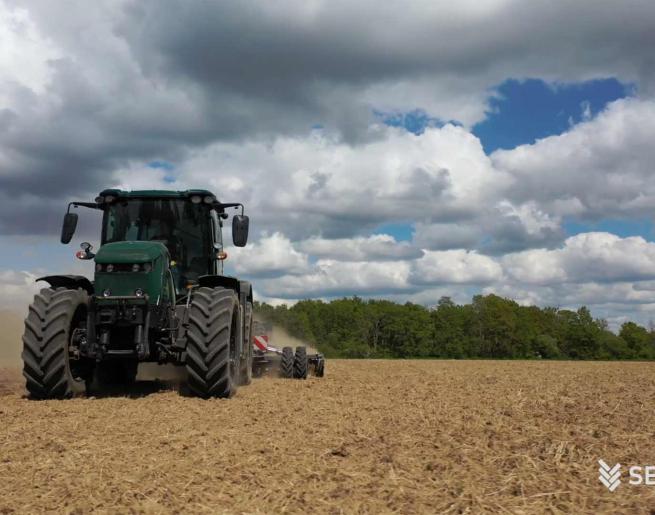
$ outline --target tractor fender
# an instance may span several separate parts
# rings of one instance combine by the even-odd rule
[[[222,287],[232,289],[238,294],[242,303],[253,301],[252,284],[248,281],[240,280],[234,277],[217,275],[207,275],[199,277],[198,282],[200,287],[211,287],[209,288]]]
[[[239,292],[246,302],[253,303],[253,297],[252,286],[249,281],[239,281]]]
[[[73,275],[53,275],[51,276],[46,276],[36,279],[36,282],[43,281],[47,282],[54,289],[63,287],[67,289],[74,290],[80,288],[86,291],[91,296],[94,292],[93,284],[89,280],[89,279],[83,276]]]
[[[227,276],[215,275],[205,275],[198,278],[198,283],[200,287],[207,287],[211,288],[222,287],[234,290],[238,295],[240,292],[240,281],[235,278]]]

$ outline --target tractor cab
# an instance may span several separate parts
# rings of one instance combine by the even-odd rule
[[[76,207],[80,205],[103,210],[101,241],[102,246],[120,242],[160,242],[167,249],[170,269],[177,294],[184,293],[189,285],[197,283],[200,276],[223,274],[223,261],[227,255],[224,251],[222,234],[223,220],[228,217],[225,209],[231,207],[244,209],[241,204],[224,204],[219,202],[211,192],[204,190],[170,191],[126,191],[110,189],[101,192],[94,203],[72,203]],[[247,238],[248,220],[243,214],[233,217],[233,238],[235,246],[244,246]],[[77,214],[68,212],[67,217],[75,229]],[[61,242],[70,241],[65,222]],[[77,257],[94,257],[89,253],[80,253]]]
[[[168,251],[171,271],[177,293],[184,291],[187,285],[197,283],[199,276],[223,274],[223,265],[222,220],[217,212],[209,202],[203,202],[199,195],[187,198],[147,197],[121,198],[106,203],[103,220],[102,245],[117,242],[146,241],[162,243]],[[213,197],[209,194],[204,196],[214,202]],[[196,197],[202,201],[193,201]]]

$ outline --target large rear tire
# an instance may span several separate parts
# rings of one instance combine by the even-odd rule
[[[48,288],[40,291],[34,298],[25,321],[25,329],[23,337],[23,374],[26,380],[26,387],[32,399],[62,399],[86,392],[86,381],[90,378],[93,368],[93,362],[84,358],[80,358],[76,350],[77,344],[76,340],[85,327],[88,307],[88,294],[83,289],[71,290],[60,288],[56,289]]]
[[[294,359],[293,372],[293,377],[297,379],[306,379],[308,375],[308,360],[306,348],[307,347],[301,346],[295,348],[296,350]]]
[[[246,357],[242,364],[241,371],[241,385],[247,385],[251,384],[253,375],[253,347],[252,340],[253,310],[252,303],[247,302],[245,308],[245,329],[243,341]]]
[[[280,376],[284,378],[292,378],[293,376],[294,355],[292,347],[283,347],[280,365]]]
[[[203,398],[217,397],[226,398],[231,397],[236,391],[239,378],[239,364],[238,343],[241,336],[241,324],[238,299],[234,291],[223,288],[214,288],[200,287],[194,293],[189,309],[186,356],[186,369],[188,373],[188,387],[191,394]]]

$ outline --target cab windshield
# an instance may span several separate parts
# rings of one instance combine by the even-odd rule
[[[123,241],[159,241],[165,244],[175,264],[172,268],[178,291],[184,288],[188,280],[196,280],[199,276],[211,273],[211,263],[210,259],[212,244],[211,237],[212,231],[208,205],[196,204],[184,199],[133,199],[128,201],[120,200],[107,206],[103,221],[102,244]]]

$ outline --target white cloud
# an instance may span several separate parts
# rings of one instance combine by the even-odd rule
[[[507,193],[513,199],[535,202],[542,211],[554,217],[571,215],[593,219],[632,216],[650,216],[655,198],[655,185],[652,180],[655,146],[652,141],[655,134],[655,100],[624,99],[613,102],[594,119],[579,124],[563,134],[542,139],[531,145],[523,145],[511,150],[495,151],[491,157],[495,167],[510,174],[514,180]]]
[[[572,283],[594,281],[604,282],[627,281],[642,281],[648,279],[655,279],[655,243],[648,242],[641,237],[621,238],[613,234],[596,232],[576,235],[567,239],[563,248],[553,250],[539,249],[529,250],[519,253],[506,255],[503,259],[504,266],[515,280],[526,283],[541,283],[548,284],[566,282]]]
[[[360,261],[379,260],[377,261],[404,259],[415,259],[422,256],[423,252],[406,241],[398,242],[392,236],[385,234],[379,234],[366,237],[361,237],[334,239],[328,239],[312,237],[300,243],[300,248],[305,252],[319,258],[326,258],[341,261]]]
[[[290,240],[280,233],[275,233],[269,236],[264,236],[257,242],[252,243],[246,247],[242,248],[233,247],[227,251],[230,258],[229,265],[234,267],[238,274],[246,274],[251,277],[267,277],[285,275],[296,275],[308,271],[308,262],[307,255],[295,250]]]
[[[177,168],[175,187],[182,188],[203,184],[212,189],[225,201],[240,200],[248,205],[259,230],[282,231],[294,240],[315,236],[331,239],[364,235],[382,224],[418,221],[447,222],[476,217],[508,180],[504,174],[493,169],[477,138],[461,127],[447,125],[441,128],[430,128],[418,136],[399,128],[372,126],[370,130],[376,138],[356,146],[340,141],[319,130],[306,137],[279,137],[271,142],[219,143],[194,153]],[[119,173],[119,183],[136,183],[131,169]]]
[[[301,276],[285,276],[270,282],[265,282],[260,287],[265,295],[273,297],[285,297],[295,299],[358,295],[381,295],[413,290],[408,281],[410,270],[410,264],[404,261],[394,262],[341,262],[333,260],[319,260],[312,268],[310,272]]]
[[[612,217],[652,217],[655,116],[655,76],[652,65],[654,3],[629,0],[618,13],[612,2],[526,2],[515,0],[451,2],[327,2],[261,4],[255,9],[240,3],[173,2],[168,10],[153,2],[112,1],[74,2],[66,9],[52,2],[0,2],[0,234],[55,234],[68,196],[92,198],[97,190],[117,184],[130,188],[211,187],[223,200],[245,202],[252,219],[252,244],[245,249],[228,248],[230,269],[255,279],[255,288],[272,299],[359,294],[426,301],[445,293],[461,299],[475,291],[498,291],[526,303],[590,303],[622,315],[633,305],[645,313],[653,309],[653,243],[597,233],[564,239],[564,218],[586,221]],[[495,87],[505,79],[528,77],[567,83],[610,76],[637,86],[637,97],[615,102],[594,118],[588,104],[580,105],[583,121],[562,134],[488,156],[469,128],[484,118]],[[421,136],[379,124],[379,115],[416,110],[451,123],[428,128]],[[393,223],[414,226],[413,242],[399,242],[389,235],[371,235]],[[16,293],[27,276],[9,270],[1,279]],[[151,170],[151,160],[171,161],[173,171]]]
[[[14,89],[16,86],[26,88],[34,94],[42,94],[46,92],[47,85],[51,77],[50,61],[62,56],[60,52],[53,42],[39,31],[25,8],[12,8],[0,1],[0,109],[10,107],[10,98],[1,96],[4,89]]]
[[[259,293],[276,300],[349,295],[382,296],[401,301],[405,300],[433,304],[444,294],[463,302],[470,301],[471,292],[494,293],[512,298],[525,305],[534,304],[576,309],[581,305],[590,305],[598,317],[634,316],[644,324],[650,316],[655,318],[655,244],[638,237],[622,238],[606,233],[587,233],[568,238],[560,248],[548,250],[543,248],[507,254],[501,257],[492,257],[465,250],[426,251],[420,259],[397,261],[365,261],[355,262],[332,259],[322,259],[307,267],[302,273],[284,274],[276,278],[260,278],[255,282]],[[242,271],[247,277],[249,270],[245,264]]]
[[[478,285],[500,280],[502,276],[502,268],[494,259],[477,253],[473,251],[459,250],[450,250],[446,251],[429,251],[420,259],[414,263],[411,279],[414,284],[474,284]]]
[[[484,230],[480,225],[476,219],[472,221],[459,221],[451,223],[431,223],[417,222],[415,226],[414,240],[418,247],[436,250],[467,248],[474,248],[484,236]]]

